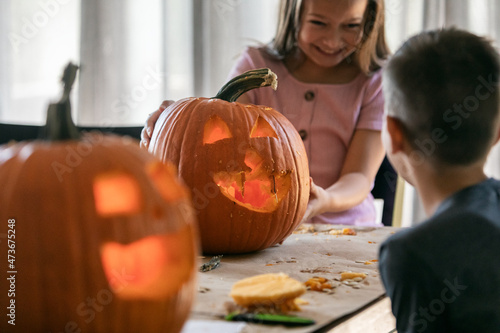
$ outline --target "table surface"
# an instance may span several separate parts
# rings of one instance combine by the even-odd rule
[[[184,328],[183,333],[215,332],[219,333],[230,332],[291,332],[295,333],[310,332],[390,332],[396,325],[390,310],[390,303],[384,294],[384,289],[379,276],[377,260],[379,246],[385,239],[400,229],[391,227],[373,228],[331,225],[303,225],[282,244],[252,254],[223,256],[219,267],[211,271],[198,274],[199,291],[190,317]],[[229,295],[231,287],[236,281],[253,275],[282,272],[302,282],[317,276],[327,278],[335,287],[329,292],[321,292],[309,290],[299,298],[306,302],[301,306],[301,310],[292,314],[316,320],[316,325],[296,328],[229,322],[219,319],[215,316],[226,314],[226,304],[233,301]],[[347,271],[367,274],[367,278],[355,285],[348,285],[340,280],[340,274]],[[344,228],[353,228],[357,235],[337,235]],[[209,261],[208,257],[201,262]]]

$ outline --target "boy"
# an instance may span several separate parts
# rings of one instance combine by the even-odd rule
[[[488,154],[499,137],[499,58],[497,52],[486,40],[464,31],[453,29],[423,32],[408,40],[392,58],[385,69],[383,78],[386,109],[383,139],[389,158],[400,174],[417,189],[429,219],[417,226],[397,233],[382,244],[380,251],[380,272],[396,318],[398,332],[500,332],[500,182],[486,176],[483,170]]]

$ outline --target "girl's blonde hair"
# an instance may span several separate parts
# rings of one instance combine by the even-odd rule
[[[390,52],[385,39],[384,16],[384,0],[369,0],[363,17],[362,24],[362,39],[355,54],[357,62],[361,70],[368,75],[378,70],[389,56]],[[297,41],[302,10],[302,0],[281,0],[278,24],[276,35],[270,45],[270,52],[274,55],[283,58],[296,52],[297,45]]]

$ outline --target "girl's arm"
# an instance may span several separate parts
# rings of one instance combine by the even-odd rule
[[[304,217],[302,222],[306,222],[311,218],[326,212],[340,212],[351,208],[361,203],[371,191],[371,187],[385,154],[381,139],[380,131],[359,129],[355,131],[347,152],[346,158],[338,181],[325,190],[311,182],[311,197]]]

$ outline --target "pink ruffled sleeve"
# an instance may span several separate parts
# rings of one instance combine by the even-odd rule
[[[359,118],[355,129],[361,129],[380,130],[382,129],[384,106],[384,99],[382,89],[382,82],[381,71],[377,71],[370,79],[365,87],[365,91],[362,102]]]

